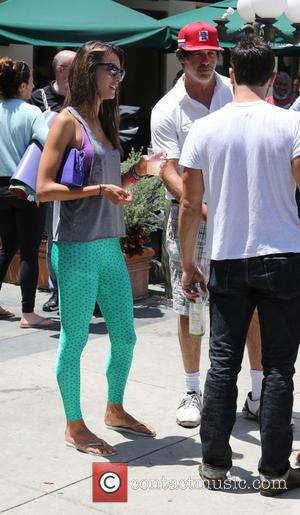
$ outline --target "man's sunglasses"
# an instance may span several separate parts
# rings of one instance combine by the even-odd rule
[[[97,63],[97,66],[104,66],[106,67],[106,71],[111,77],[116,78],[120,83],[124,78],[125,74],[125,70],[120,68],[114,64],[109,62],[103,62],[101,63]]]

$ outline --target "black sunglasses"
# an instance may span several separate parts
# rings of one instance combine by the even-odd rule
[[[120,68],[114,64],[109,62],[103,62],[101,63],[97,63],[97,66],[105,66],[106,68],[107,73],[112,77],[117,79],[120,83],[124,78],[125,74],[125,70]]]

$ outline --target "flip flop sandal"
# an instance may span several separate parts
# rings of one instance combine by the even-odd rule
[[[135,434],[136,435],[145,437],[149,437],[153,438],[156,437],[156,432],[155,434],[147,433],[143,431],[139,431],[133,428],[137,428],[145,425],[140,423],[132,426],[118,426],[106,425],[107,430],[108,429],[113,430],[120,432]]]
[[[74,449],[80,452],[95,456],[101,457],[112,456],[116,454],[118,452],[116,451],[115,451],[111,453],[98,453],[87,451],[86,449],[91,446],[99,447],[103,444],[95,443],[89,443],[82,447],[76,445],[70,442],[65,442],[66,447],[69,447]]]
[[[38,323],[34,324],[20,324],[20,328],[25,329],[32,329],[30,328],[39,329],[49,329],[54,327],[56,322],[50,319],[45,319],[44,320]],[[48,323],[48,321],[49,320],[51,323]]]
[[[0,308],[0,319],[6,319],[11,318],[15,316],[15,313],[5,308],[1,307]]]

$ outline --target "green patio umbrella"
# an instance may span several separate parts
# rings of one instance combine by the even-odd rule
[[[171,30],[174,43],[175,44],[177,40],[177,34],[180,29],[186,25],[197,21],[201,21],[215,25],[213,20],[221,17],[231,5],[227,5],[235,2],[229,0],[226,2],[220,2],[211,6],[194,9],[172,16],[159,20],[162,27],[167,25]],[[231,47],[234,45],[222,42],[221,46],[225,47],[227,46]],[[223,3],[227,6],[220,6],[217,4],[223,4]]]
[[[86,41],[96,39],[120,45],[134,45],[161,48],[168,48],[170,41],[170,30],[152,18],[111,0],[53,0],[49,1],[33,0],[8,0],[0,5],[0,35],[1,41],[39,45],[72,47],[79,46]]]
[[[235,9],[234,14],[230,16],[228,25],[227,26],[229,35],[231,35],[246,23],[241,19],[236,9],[237,0],[225,0],[216,3],[211,6],[199,8],[184,12],[177,15],[162,19],[158,22],[163,26],[167,25],[171,29],[174,42],[175,42],[178,31],[187,24],[197,21],[201,21],[215,25],[214,20],[222,17],[222,16],[230,6]],[[278,37],[274,46],[275,50],[279,53],[300,53],[300,47],[298,46],[287,45],[281,37]],[[294,29],[284,14],[278,20],[275,25],[279,29],[285,34],[291,37]],[[221,46],[226,47],[233,47],[239,39],[244,35],[242,34],[234,38],[233,42],[226,42],[221,40]]]

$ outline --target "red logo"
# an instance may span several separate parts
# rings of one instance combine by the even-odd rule
[[[93,502],[127,502],[128,498],[128,473],[127,471],[128,467],[127,463],[93,463]]]

